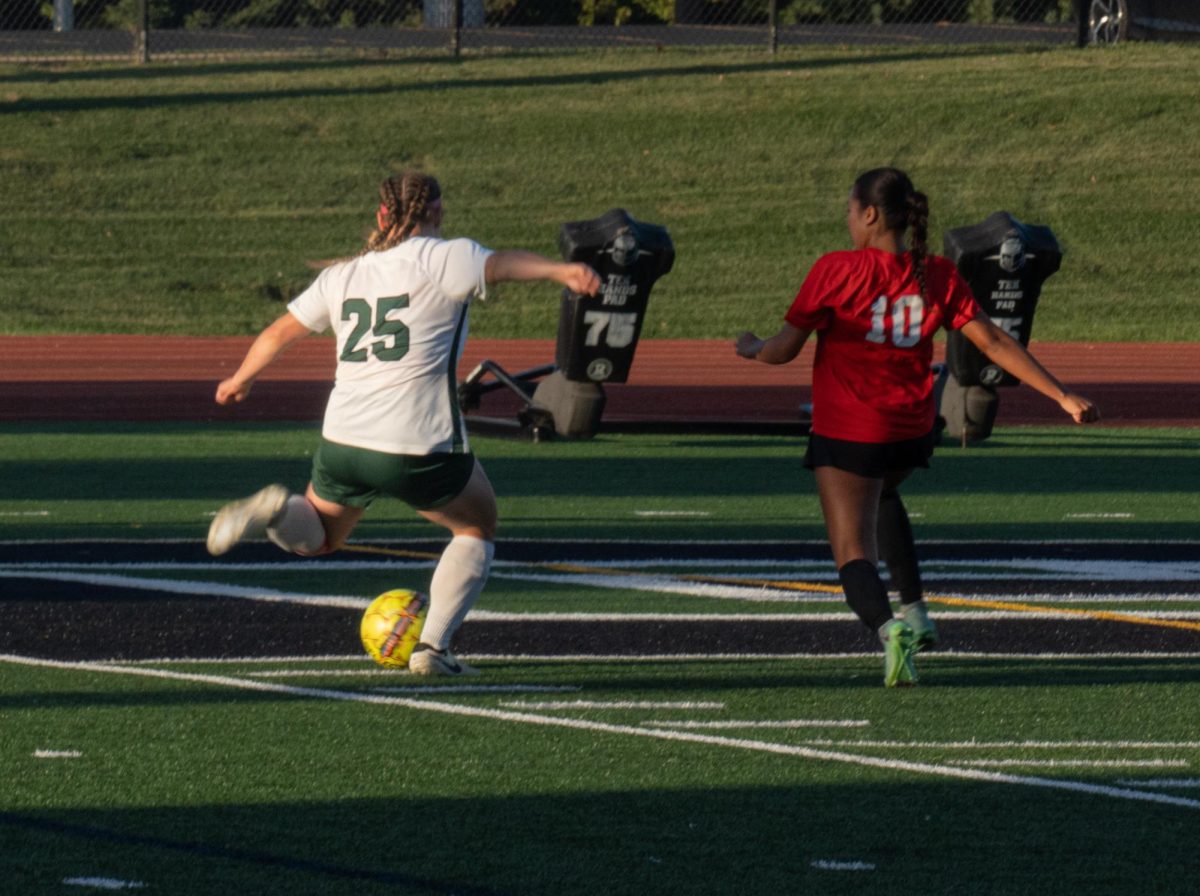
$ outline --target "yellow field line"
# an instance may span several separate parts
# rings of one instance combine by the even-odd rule
[[[339,550],[361,553],[398,557],[408,559],[418,559],[435,560],[439,558],[440,554],[436,552],[415,551],[362,545],[344,545]]]
[[[1161,627],[1174,628],[1200,632],[1200,623],[1177,620],[1158,619],[1117,612],[1068,608],[1051,608],[1017,602],[945,597],[933,597],[927,596],[925,601],[951,606],[964,606],[1013,611],[1047,615],[1069,615],[1107,621],[1114,621]]]
[[[1042,606],[1020,602],[927,595],[926,602],[943,605],[1012,611],[1038,615],[1067,615],[1106,621],[1111,621],[1200,632],[1200,623],[1180,620],[1156,619],[1118,612]],[[717,584],[747,587],[764,587],[801,592],[838,594],[842,593],[841,587],[822,583],[755,579],[686,574],[675,576],[678,580],[703,584]],[[635,577],[648,575],[634,571],[563,563],[529,563],[525,565],[550,571],[618,577]],[[342,550],[416,559],[437,559],[438,553],[365,546],[348,546]]]

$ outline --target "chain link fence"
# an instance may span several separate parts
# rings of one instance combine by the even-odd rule
[[[1084,43],[1089,0],[5,0],[0,7],[0,59],[30,61],[77,58],[168,59],[262,55],[338,54],[382,55],[415,51],[457,54],[472,50],[637,46],[760,46],[772,51],[779,46],[819,43],[873,44],[956,43]]]

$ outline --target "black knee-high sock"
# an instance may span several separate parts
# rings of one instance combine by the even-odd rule
[[[889,602],[887,592],[875,566],[867,559],[857,559],[847,563],[839,569],[839,576],[847,602],[852,610],[870,630],[876,631],[893,616]]]
[[[884,489],[881,495],[878,513],[877,538],[880,557],[887,566],[892,587],[899,592],[901,602],[905,604],[916,602],[924,598],[913,531],[904,505],[897,489]]]

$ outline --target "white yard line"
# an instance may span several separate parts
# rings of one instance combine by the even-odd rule
[[[267,589],[210,582],[166,579],[154,579],[106,574],[59,572],[39,572],[17,573],[0,569],[0,578],[8,577],[31,578],[133,589],[161,591],[167,593],[186,595],[231,597],[271,602],[298,603],[354,609],[365,609],[373,598],[332,595],[314,595],[281,592]]]
[[[492,685],[448,684],[443,685],[392,687],[376,687],[371,689],[371,693],[404,694],[492,694],[539,693],[568,693],[582,690],[581,686],[523,685],[516,684],[508,685]]]
[[[790,720],[733,720],[711,721],[679,720],[646,720],[639,723],[645,727],[691,730],[709,729],[713,730],[730,729],[779,729],[783,730],[807,728],[857,728],[870,726],[869,720],[843,720],[794,719]]]
[[[927,741],[810,739],[803,742],[809,745],[850,747],[947,750],[998,749],[1008,750],[1021,749],[1051,750],[1056,749],[1200,749],[1200,741],[1129,741],[1125,740],[1011,741]]]
[[[127,881],[113,878],[97,877],[74,877],[63,879],[62,884],[68,886],[75,886],[86,887],[90,889],[115,890],[138,889],[146,889],[146,884],[139,881]]]
[[[840,609],[844,602],[841,595],[820,596],[781,590],[682,583],[664,578],[656,584],[643,577],[625,579],[621,577],[564,575],[554,577],[493,575],[494,578],[533,580],[557,579],[565,583],[628,590],[657,591],[695,596],[728,598],[760,602],[837,604],[840,610],[830,612],[741,614],[713,613],[608,613],[564,612],[546,613],[474,610],[468,618],[473,621],[693,621],[818,621],[853,618],[852,614]],[[334,607],[358,610],[370,605],[371,597],[287,592],[264,588],[194,580],[181,580],[100,573],[41,570],[28,571],[0,568],[0,578],[28,578],[131,589],[160,591],[169,594],[224,597],[271,602]],[[935,613],[938,619],[967,619],[985,616],[989,619],[1030,618],[1028,612],[981,610],[955,610]],[[1145,618],[1186,619],[1200,618],[1200,611],[1126,611]],[[1125,602],[1118,595],[1093,596],[1080,599],[1111,606]],[[1196,602],[1199,596],[1133,598],[1132,600]],[[1055,616],[1053,608],[1048,606],[1039,616]],[[1021,596],[1022,603],[1030,603],[1038,598]],[[1080,619],[1069,614],[1061,617],[1070,620]]]
[[[592,574],[581,572],[557,573],[533,573],[492,570],[490,578],[552,584],[562,584],[612,590],[630,590],[701,597],[768,602],[795,603],[800,596],[809,597],[802,592],[753,584],[741,585],[683,581],[672,574],[638,573],[629,575],[611,574]]]
[[[879,658],[878,650],[851,652],[827,653],[798,652],[752,653],[618,654],[541,654],[463,653],[464,657],[472,661],[520,662],[558,662],[571,663],[604,662],[637,663],[797,660],[835,660]],[[980,660],[1083,661],[1092,661],[1106,659],[1189,660],[1200,659],[1200,651],[1174,652],[1130,651],[1125,652],[1031,653],[974,652],[939,649],[935,653],[921,654],[922,662],[946,658]]]
[[[857,861],[815,860],[810,863],[810,866],[818,870],[833,871],[874,871],[877,867],[872,863]]]
[[[502,707],[526,710],[600,709],[607,710],[635,710],[658,709],[699,710],[723,710],[726,706],[725,702],[702,701],[609,701],[575,700],[573,701],[507,701],[499,703]]]
[[[635,510],[634,515],[640,517],[710,517],[712,514],[708,511],[682,510]]]
[[[1109,798],[1170,805],[1200,811],[1200,800],[1150,791],[1058,779],[1023,776],[952,765],[881,758],[807,747],[698,733],[624,725],[385,695],[299,687],[263,681],[149,668],[88,663],[72,663],[0,654],[0,661],[30,666],[185,681],[239,689],[318,699],[403,707],[412,710],[582,731],[705,745],[918,774],[1080,793]]]
[[[371,596],[313,594],[277,591],[273,589],[199,580],[184,580],[119,573],[190,571],[247,571],[274,572],[303,570],[313,573],[359,570],[404,568],[399,563],[280,563],[270,564],[178,564],[158,563],[136,564],[0,564],[0,578],[29,578],[190,595],[214,596],[359,609],[368,605]],[[537,583],[562,584],[598,589],[652,592],[755,603],[804,604],[844,606],[842,594],[799,591],[756,584],[714,583],[682,579],[673,573],[590,574],[586,572],[552,573],[504,570],[499,563],[491,578]],[[1087,603],[1097,607],[1115,607],[1139,603],[1197,603],[1200,595],[1142,593],[1134,594],[1036,594],[1019,596],[1023,603],[1040,605],[1043,613],[1053,614],[1053,605]],[[1200,564],[1174,564],[1180,568],[1148,575],[1146,568],[1173,564],[1138,564],[1132,571],[1146,581],[1200,578]],[[958,618],[987,611],[989,618],[1017,618],[1027,614],[982,609],[938,613],[940,618]],[[1063,576],[956,574],[956,579],[1028,579],[1047,578],[1063,580]],[[1150,611],[1141,613],[1149,618],[1200,618],[1200,611]],[[793,572],[793,577],[824,579],[829,577]],[[927,582],[937,580],[936,572],[922,571]],[[473,619],[488,619],[487,611],[477,611]],[[433,564],[423,562],[409,566],[429,568]],[[512,564],[518,569],[539,564]],[[727,566],[736,565],[734,561],[720,561]],[[1104,575],[1092,575],[1090,579],[1105,579]],[[524,618],[540,618],[530,614],[523,614]]]
[[[1007,759],[989,759],[951,760],[951,764],[982,768],[1003,768],[1014,767],[1059,768],[1078,767],[1087,768],[1187,768],[1189,764],[1186,760],[1165,760],[1161,759],[1133,760],[1065,760],[1053,759],[1037,760],[1014,758]]]

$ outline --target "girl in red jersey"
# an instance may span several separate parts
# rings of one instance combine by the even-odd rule
[[[967,285],[949,260],[927,253],[928,200],[898,168],[878,168],[858,176],[849,195],[846,220],[854,250],[829,253],[813,264],[778,333],[765,340],[745,331],[735,340],[738,355],[773,365],[796,359],[811,332],[818,333],[813,372],[813,422],[804,464],[814,472],[833,554],[848,605],[885,645],[885,686],[910,685],[916,682],[913,653],[936,642],[936,632],[923,600],[912,530],[897,488],[915,467],[927,467],[936,437],[932,371],[933,337],[940,328],[957,329],[994,362],[1051,399],[1078,423],[1096,421],[1099,413],[1089,400],[1066,390],[1027,350],[984,315]],[[882,552],[902,604],[902,619],[895,619],[876,563]]]

